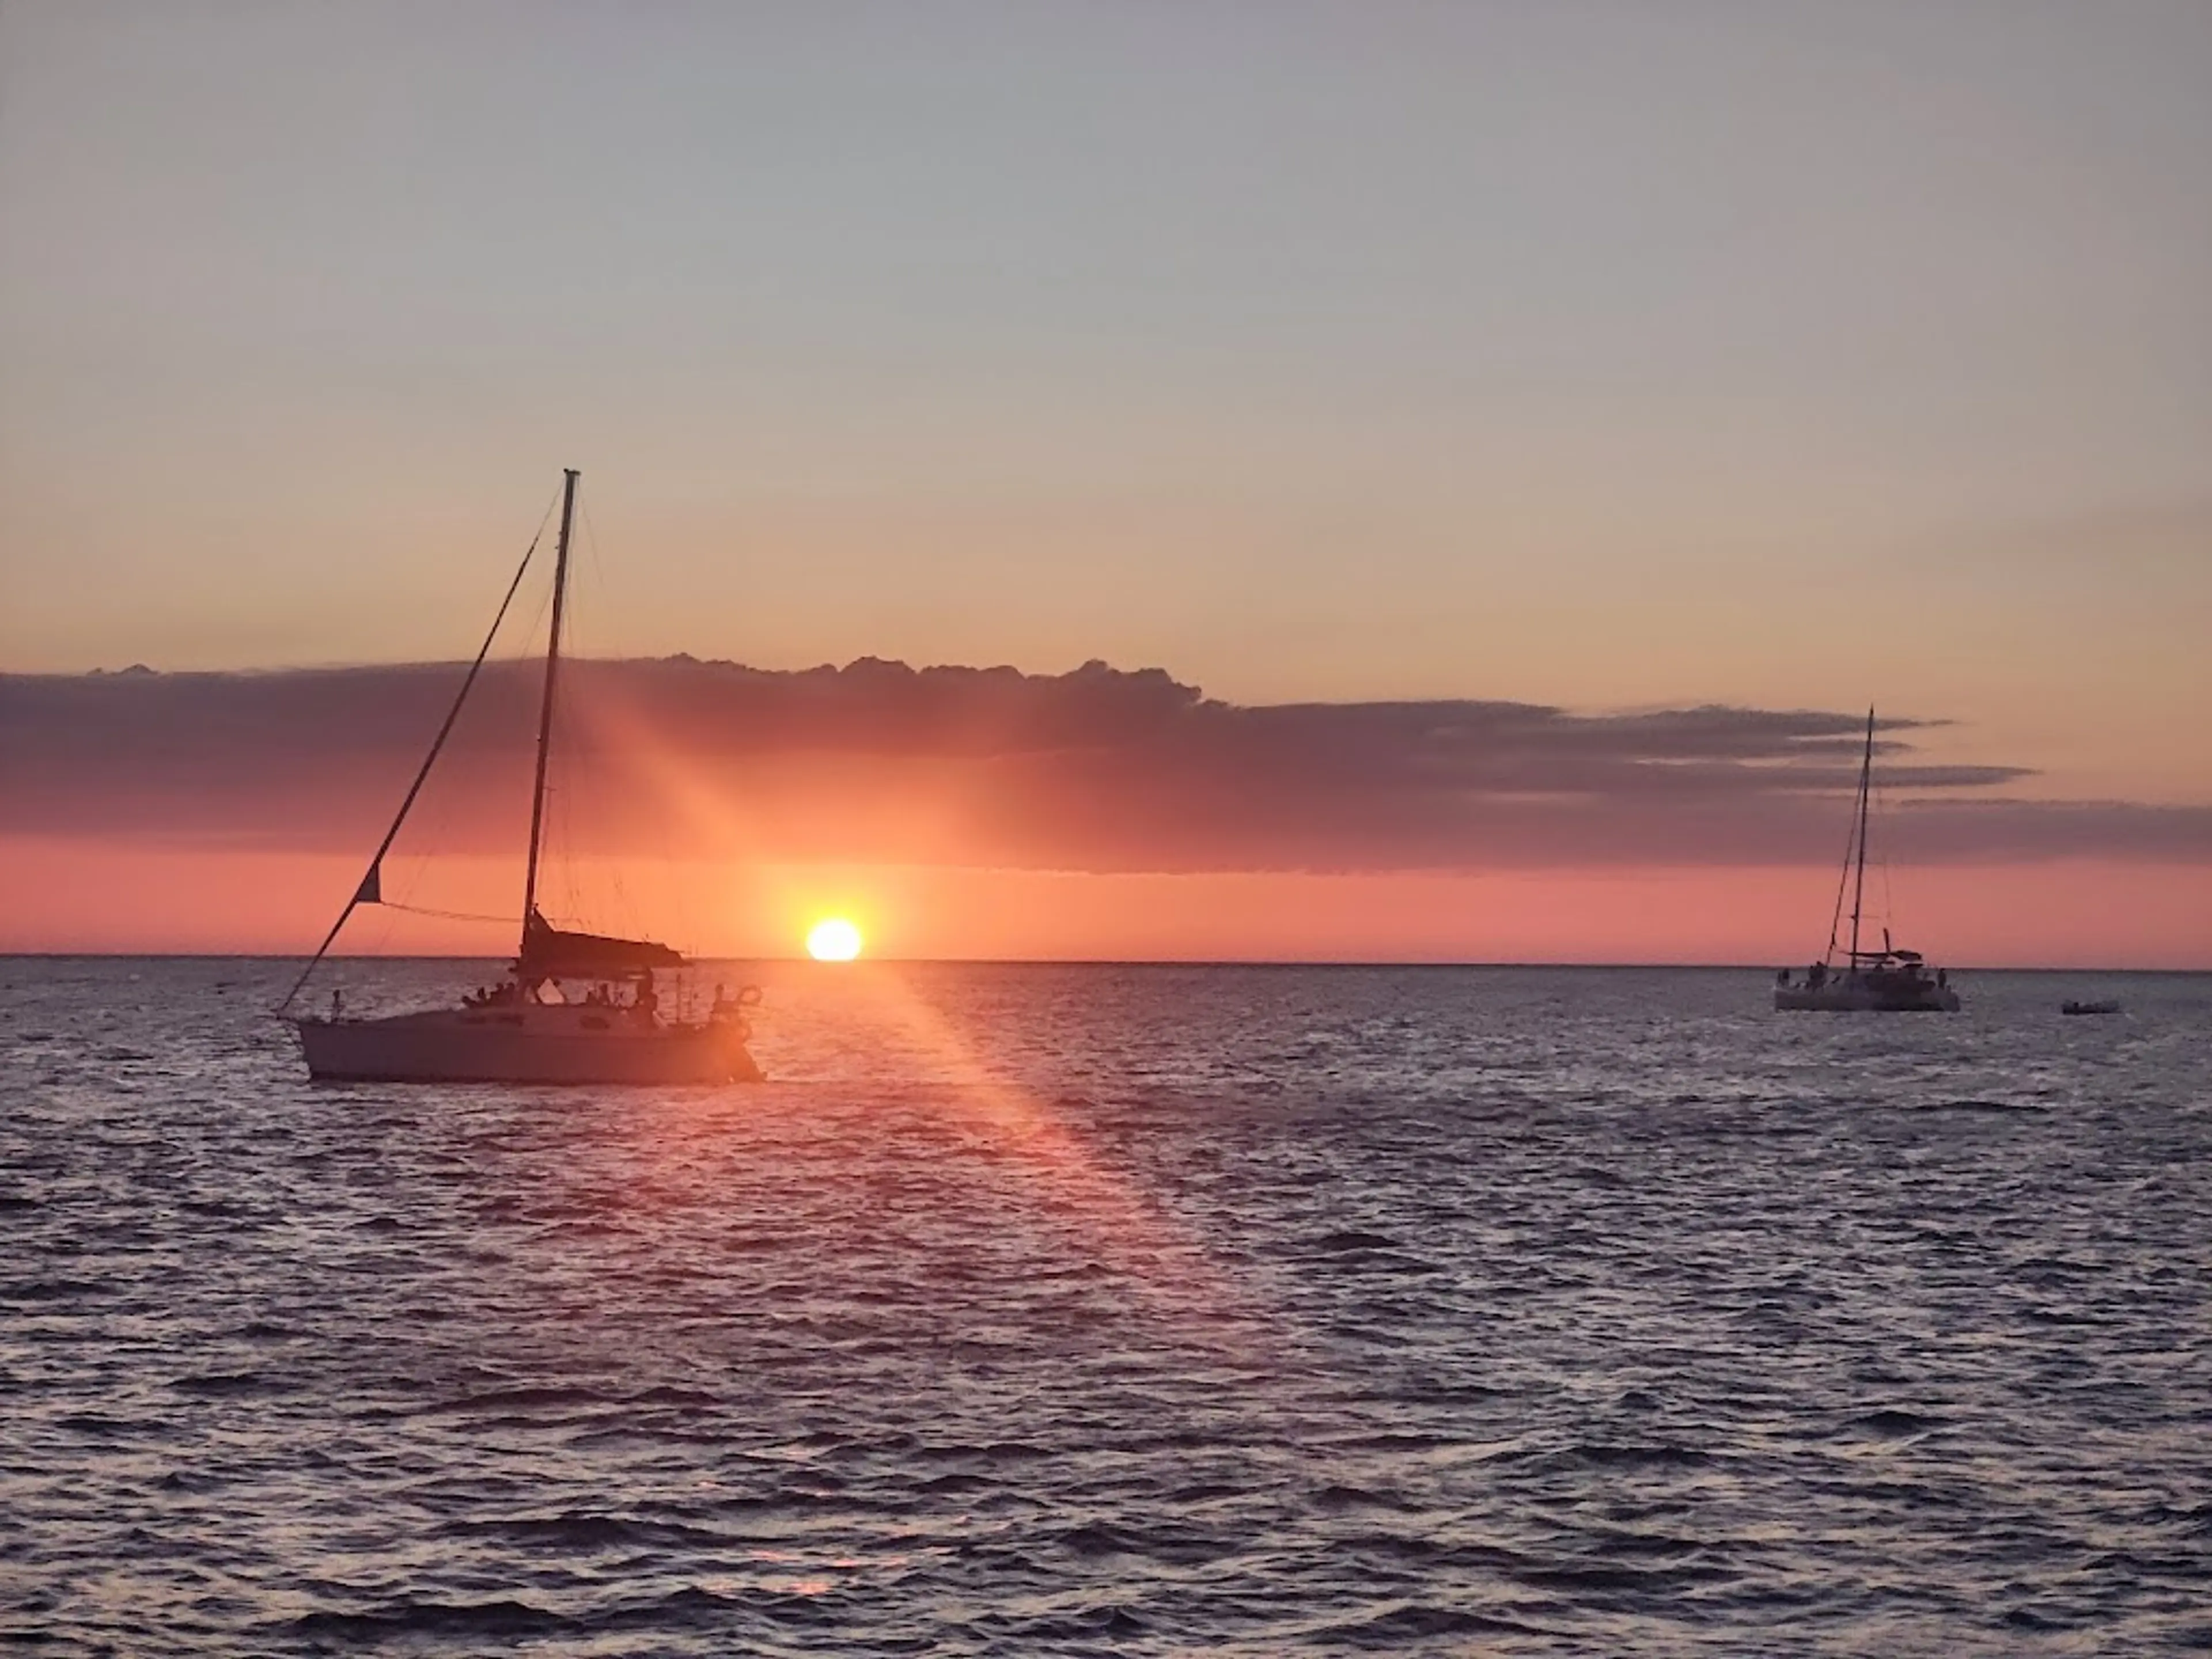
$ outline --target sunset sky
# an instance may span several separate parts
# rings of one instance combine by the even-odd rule
[[[0,40],[0,949],[309,951],[354,883],[451,690],[483,626],[568,465],[584,471],[574,647],[611,663],[577,679],[567,836],[577,920],[645,929],[704,951],[789,952],[821,913],[847,910],[891,954],[1804,962],[1824,941],[1849,808],[1854,722],[1881,708],[1887,885],[1901,936],[1951,963],[2212,964],[2212,15],[2202,0],[1371,4],[5,3]],[[423,903],[514,909],[527,780],[527,678],[502,668],[404,856]],[[368,917],[351,948],[501,950],[497,929]]]

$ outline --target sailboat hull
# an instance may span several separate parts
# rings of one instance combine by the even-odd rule
[[[432,1012],[371,1019],[306,1019],[296,1024],[310,1074],[317,1080],[432,1083],[580,1084],[630,1085],[759,1081],[762,1074],[744,1044],[743,1027],[724,1023],[659,1026],[624,1018],[622,1012],[524,1006],[517,1008]]]
[[[1957,992],[1926,981],[1914,986],[1895,987],[1875,986],[1851,978],[1837,978],[1816,987],[1808,985],[1777,988],[1773,1005],[1778,1011],[1957,1012],[1962,1005]]]

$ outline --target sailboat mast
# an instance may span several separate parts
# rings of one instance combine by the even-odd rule
[[[1870,790],[1870,773],[1875,731],[1875,711],[1870,706],[1859,790],[1856,861],[1851,920],[1850,951],[1855,959],[1860,953],[1860,933]]]
[[[574,469],[564,469],[564,487],[557,545],[550,634],[538,726],[520,956],[526,954],[532,922],[536,915],[535,897],[540,857],[550,735],[554,710],[574,499],[579,472]]]

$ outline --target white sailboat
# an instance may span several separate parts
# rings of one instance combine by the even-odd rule
[[[1882,946],[1879,951],[1862,949],[1862,926],[1875,714],[1869,708],[1851,839],[1846,848],[1844,878],[1850,882],[1852,899],[1848,949],[1838,954],[1843,881],[1839,881],[1836,909],[1826,950],[1798,981],[1787,969],[1778,973],[1773,1005],[1778,1011],[1854,1012],[1957,1012],[1962,1005],[1957,993],[1949,988],[1948,969],[1930,969],[1919,952],[1893,946],[1887,927],[1882,929]]]
[[[719,988],[704,1019],[672,1018],[663,1013],[656,975],[684,966],[684,957],[665,945],[556,928],[540,914],[538,890],[577,471],[565,471],[548,645],[542,691],[520,937],[508,977],[496,988],[463,999],[460,1006],[378,1018],[347,1017],[334,997],[330,1014],[294,1018],[311,1076],[320,1080],[622,1085],[757,1081],[762,1075],[747,1047],[750,1032],[744,1011],[759,1000],[753,987],[727,996]],[[451,732],[537,548],[533,542],[435,738],[358,887],[277,1012],[289,1008],[356,907],[382,902],[380,866]]]

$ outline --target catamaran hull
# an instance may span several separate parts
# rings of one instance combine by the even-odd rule
[[[1947,988],[1930,986],[1922,990],[1905,993],[1859,985],[1833,982],[1817,988],[1808,987],[1777,988],[1773,996],[1777,1011],[1956,1012],[1962,1006],[1959,995]]]
[[[544,1029],[538,1023],[505,1024],[495,1015],[476,1018],[434,1013],[378,1019],[304,1020],[297,1027],[311,1077],[320,1081],[635,1085],[759,1081],[762,1075],[736,1029],[715,1024],[674,1028]]]

